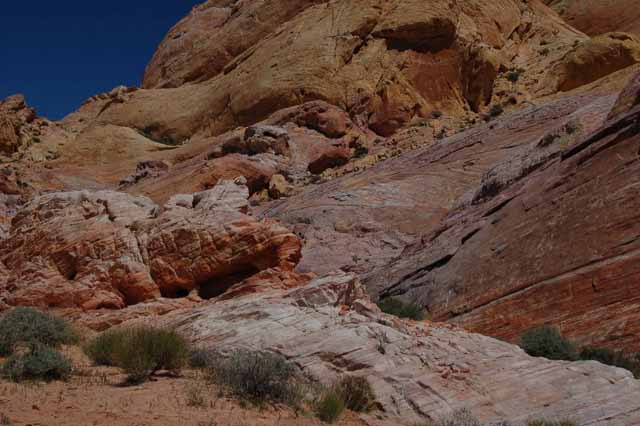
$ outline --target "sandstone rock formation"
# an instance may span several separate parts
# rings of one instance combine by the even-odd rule
[[[257,274],[280,276],[285,287],[305,282],[305,277],[290,273],[299,258],[300,243],[297,237],[271,221],[259,221],[241,212],[246,211],[248,194],[247,187],[231,182],[222,182],[211,190],[193,195],[175,196],[163,211],[149,199],[111,191],[86,191],[54,193],[37,197],[19,210],[13,221],[8,237],[0,242],[0,258],[6,269],[6,280],[2,289],[2,300],[9,305],[95,309],[117,309],[157,299],[187,297],[192,290],[197,290],[200,300],[215,297]],[[248,286],[257,287],[252,281]]]
[[[640,62],[640,39],[624,33],[608,33],[593,38],[580,44],[561,61],[556,66],[550,75],[557,79],[557,90],[566,91],[588,84],[614,72]]]
[[[312,377],[328,384],[342,375],[365,376],[372,383],[381,411],[372,413],[366,420],[372,425],[410,424],[436,418],[456,408],[467,407],[484,421],[509,421],[520,424],[532,418],[572,418],[579,424],[601,426],[625,426],[640,422],[639,383],[625,370],[608,367],[596,362],[567,363],[529,357],[519,348],[481,335],[471,334],[447,325],[405,321],[383,314],[368,299],[356,278],[348,274],[332,274],[315,280],[299,289],[266,293],[200,306],[194,309],[174,311],[153,322],[175,327],[201,347],[224,352],[239,348],[272,351],[283,355]]]
[[[622,31],[640,35],[640,11],[633,0],[545,0],[545,2],[562,16],[570,25],[587,34],[593,36],[614,31]]]
[[[387,2],[369,0],[361,2],[319,1],[280,2],[277,7],[261,2],[210,2],[198,8],[169,33],[147,70],[144,86],[149,89],[130,92],[122,102],[112,102],[95,117],[96,122],[153,131],[154,139],[178,141],[218,135],[239,126],[248,126],[281,109],[316,100],[324,100],[345,110],[362,126],[367,126],[386,137],[416,117],[427,117],[434,109],[459,114],[487,108],[498,69],[521,67],[530,78],[523,78],[523,83],[535,87],[535,78],[577,41],[588,40],[585,35],[572,29],[554,17],[551,11],[537,2],[526,3],[516,0],[493,2],[475,0],[446,4],[437,1]],[[554,37],[554,55],[541,55],[537,44]]]
[[[638,243],[637,214],[639,166],[638,155],[640,108],[637,101],[640,90],[637,77],[617,103],[603,126],[576,139],[569,136],[581,126],[574,124],[553,130],[533,143],[524,157],[514,157],[490,170],[479,185],[449,213],[438,228],[426,234],[380,273],[371,275],[371,285],[381,289],[382,294],[404,294],[425,304],[435,319],[447,319],[473,330],[514,341],[527,329],[537,325],[554,324],[566,335],[585,345],[602,345],[633,351],[640,351],[638,305]],[[587,119],[588,110],[581,110],[578,117]],[[602,112],[593,111],[599,119],[603,118]]]

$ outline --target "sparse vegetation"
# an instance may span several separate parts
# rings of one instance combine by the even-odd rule
[[[513,83],[515,83],[519,81],[521,73],[519,71],[515,70],[516,71],[509,71],[506,76],[507,80]]]
[[[432,110],[431,117],[434,119],[438,119],[442,117],[443,115],[442,111],[438,110],[434,110],[433,112]]]
[[[77,337],[69,324],[63,319],[52,315],[46,314],[32,308],[19,307],[5,315],[0,321],[0,355],[5,356],[12,354],[18,344],[34,345],[43,345],[56,348],[63,344],[70,344],[77,341]]]
[[[197,348],[190,351],[189,356],[189,366],[193,368],[204,369],[210,367],[218,356],[217,357],[217,353],[211,350]]]
[[[364,377],[346,376],[336,385],[337,394],[341,395],[345,406],[349,409],[356,412],[366,412],[372,409],[373,405],[375,402],[375,394],[368,380]]]
[[[321,420],[327,423],[334,423],[341,415],[345,408],[345,403],[342,395],[336,388],[330,388],[325,391],[316,402],[315,409],[316,416]]]
[[[166,370],[176,373],[186,364],[189,352],[188,344],[177,332],[170,330],[157,329],[148,327],[137,327],[128,329],[110,330],[97,337],[85,347],[85,353],[98,365],[114,365],[123,369],[128,375],[128,383],[138,383],[144,381],[159,370]]]
[[[482,423],[466,408],[462,408],[454,411],[448,415],[441,418],[434,423],[434,426],[482,426]]]
[[[504,113],[504,108],[500,105],[499,104],[494,104],[489,112],[489,117],[491,118],[495,118],[499,116]]]
[[[582,349],[579,355],[579,360],[592,360],[600,362],[604,364],[626,369],[631,372],[632,372],[635,378],[640,379],[640,355],[631,356],[619,351],[615,351],[605,348],[590,347]]]
[[[578,426],[578,424],[574,421],[566,419],[560,420],[538,419],[534,419],[536,420],[531,420],[527,422],[527,426]]]
[[[410,302],[406,303],[399,299],[393,297],[389,297],[379,301],[378,304],[379,308],[384,312],[398,317],[411,319],[419,321],[424,319],[425,316],[423,307],[418,304]]]
[[[301,379],[297,373],[295,367],[289,363],[282,357],[272,353],[237,350],[227,357],[218,357],[216,362],[210,365],[209,369],[212,380],[221,386],[233,396],[239,399],[259,406],[265,403],[282,403],[297,408],[302,401],[303,393],[300,385]]]
[[[626,369],[633,373],[634,377],[640,379],[640,354],[630,355],[618,351],[614,351],[606,348],[590,347],[583,348],[579,354],[574,343],[562,336],[558,330],[552,327],[544,326],[527,331],[521,338],[520,346],[530,355],[548,358],[548,359],[574,361],[580,360],[584,361],[591,360],[600,362],[603,364]]]
[[[32,344],[26,353],[15,354],[8,358],[2,367],[1,372],[3,378],[18,382],[30,380],[42,380],[46,381],[59,380],[65,380],[70,376],[72,369],[70,361],[56,350],[41,344]]]
[[[577,360],[576,348],[574,344],[562,336],[560,332],[556,328],[548,326],[545,326],[532,329],[524,333],[521,339],[520,345],[530,356],[543,357],[554,360]]]
[[[205,408],[208,402],[206,396],[208,394],[209,390],[205,383],[201,381],[196,381],[188,384],[185,389],[186,397],[186,405],[192,407]]]
[[[365,146],[360,143],[356,143],[354,150],[354,156],[357,158],[362,158],[368,155],[369,153],[369,149]]]

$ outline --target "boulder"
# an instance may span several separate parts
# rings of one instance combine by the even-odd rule
[[[550,74],[551,78],[557,80],[557,91],[568,91],[595,81],[614,72],[640,62],[640,40],[631,35],[623,33],[608,33],[593,38],[580,44],[559,63],[554,68]]]

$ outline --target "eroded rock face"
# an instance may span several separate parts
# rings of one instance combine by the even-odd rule
[[[406,249],[393,264],[384,269],[385,276],[372,274],[370,284],[384,289],[383,294],[404,294],[425,304],[436,319],[448,319],[472,330],[514,341],[527,329],[544,324],[555,324],[567,336],[584,345],[600,345],[632,351],[640,351],[639,330],[638,268],[639,234],[637,216],[639,195],[637,191],[640,175],[638,154],[640,110],[636,102],[627,102],[630,92],[640,93],[637,78],[623,95],[604,125],[571,142],[566,137],[567,127],[542,138],[523,159],[502,164],[487,174],[482,183],[457,209],[452,210],[439,229],[424,236],[421,241]],[[532,156],[545,150],[550,155]]]
[[[416,117],[427,117],[434,109],[456,114],[488,107],[498,66],[521,67],[531,80],[572,47],[573,43],[588,38],[552,16],[552,12],[538,3],[524,3],[518,0],[466,0],[462,2],[365,0],[358,2],[280,1],[275,4],[260,2],[208,3],[196,9],[171,32],[147,70],[146,89],[130,93],[127,102],[112,105],[96,118],[100,122],[141,129],[153,128],[156,136],[181,141],[196,136],[205,137],[218,135],[236,127],[252,125],[279,110],[311,101],[323,100],[348,112],[359,124],[370,128],[381,136],[389,136]],[[537,43],[552,36],[554,40],[554,54],[547,57],[539,52]],[[480,81],[470,85],[467,69]],[[162,91],[157,87],[172,87]],[[184,84],[187,80],[198,84]]]
[[[448,325],[405,321],[383,314],[370,302],[355,276],[338,273],[319,278],[302,287],[293,290],[265,293],[202,306],[188,310],[178,310],[153,320],[154,324],[175,327],[197,345],[223,352],[238,348],[272,351],[283,355],[312,377],[327,384],[344,375],[365,376],[371,382],[382,411],[366,418],[372,424],[410,424],[436,418],[456,408],[467,407],[484,421],[508,420],[518,424],[532,418],[571,418],[580,424],[616,426],[625,426],[640,421],[638,396],[640,384],[625,370],[608,367],[595,362],[567,363],[529,357],[519,348],[484,336],[468,333]]]
[[[300,244],[298,238],[274,222],[257,220],[242,213],[247,207],[248,190],[245,186],[230,182],[222,182],[211,190],[192,195],[178,196],[163,211],[149,199],[111,191],[84,191],[47,194],[36,198],[20,210],[14,219],[8,237],[0,243],[0,257],[7,270],[7,279],[2,289],[2,298],[7,304],[52,307],[74,307],[90,310],[103,308],[118,309],[164,297],[172,298],[185,297],[195,289],[203,299],[219,296],[231,287],[259,273],[284,274],[287,284],[304,282],[304,278],[291,273],[299,258]]]
[[[575,143],[580,136],[595,131],[605,120],[616,99],[615,95],[596,96],[584,95],[567,97],[535,107],[531,106],[511,115],[505,115],[489,123],[481,124],[442,141],[434,140],[430,128],[413,128],[399,134],[393,139],[399,143],[419,142],[422,147],[397,157],[383,161],[364,171],[309,188],[305,191],[286,200],[262,206],[259,211],[267,217],[276,217],[304,238],[303,257],[298,267],[299,271],[325,273],[339,268],[365,274],[382,265],[382,272],[376,272],[379,283],[387,282],[384,265],[401,254],[404,248],[427,234],[440,228],[442,220],[466,197],[473,197],[473,192],[481,185],[484,175],[500,164],[516,164],[518,157],[523,169],[542,161],[562,146]],[[549,147],[533,148],[556,128],[559,138]],[[380,289],[366,281],[374,295]]]
[[[592,36],[614,31],[622,31],[632,33],[640,36],[640,11],[637,7],[637,3],[632,0],[545,0],[545,2],[556,11],[571,25],[581,31]]]
[[[0,101],[0,150],[4,155],[15,153],[25,141],[25,137],[22,132],[22,127],[34,121],[36,117],[35,110],[27,106],[23,95],[15,95]]]
[[[557,90],[566,91],[588,84],[614,72],[640,62],[640,41],[634,36],[623,33],[608,33],[596,37],[579,45],[559,63],[551,74],[553,78],[557,78]]]
[[[193,192],[212,187],[220,180],[244,176],[251,194],[268,191],[275,177],[277,185],[287,191],[272,190],[274,198],[290,193],[293,188],[302,186],[315,175],[348,162],[355,154],[354,145],[370,145],[373,136],[371,132],[356,125],[343,110],[321,101],[316,101],[278,111],[265,120],[247,128],[240,128],[220,136],[181,147],[172,152],[173,164],[168,170],[153,174],[145,165],[149,162],[142,163],[138,172],[126,179],[128,192],[144,193],[161,202],[165,201],[177,192]]]

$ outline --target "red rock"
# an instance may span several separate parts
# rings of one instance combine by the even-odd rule
[[[552,324],[560,328],[565,335],[583,345],[598,345],[631,351],[640,351],[639,329],[638,269],[639,235],[637,216],[639,195],[637,191],[640,174],[638,154],[640,107],[632,103],[624,110],[629,89],[618,104],[618,110],[601,128],[588,131],[572,143],[561,133],[542,138],[521,162],[511,160],[488,173],[473,197],[450,212],[438,230],[424,236],[421,241],[408,249],[378,277],[372,273],[372,285],[380,285],[384,294],[404,294],[425,304],[435,319],[446,319],[475,331],[514,341],[527,329],[544,324]],[[554,146],[556,153],[546,157],[534,156],[539,149],[549,149]],[[631,86],[637,88],[637,80]]]
[[[545,0],[545,2],[555,10],[571,25],[581,31],[592,36],[614,31],[621,31],[633,33],[640,36],[640,11],[636,6],[638,5],[632,0]]]
[[[6,268],[6,280],[1,289],[3,300],[10,305],[21,305],[75,308],[86,310],[118,309],[163,297],[184,297],[196,288],[204,299],[222,294],[229,287],[268,269],[281,271],[282,281],[289,285],[296,285],[306,280],[291,271],[300,257],[300,243],[297,237],[271,220],[259,221],[240,212],[247,207],[248,189],[230,182],[223,182],[212,190],[194,195],[185,208],[176,203],[160,215],[160,208],[148,199],[110,191],[53,193],[36,198],[18,212],[12,223],[8,237],[0,243],[0,257]]]

